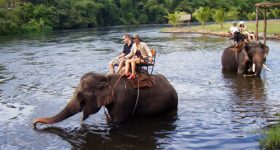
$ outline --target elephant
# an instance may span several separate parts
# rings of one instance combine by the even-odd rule
[[[267,68],[264,64],[269,51],[269,47],[259,42],[255,41],[250,41],[252,42],[241,42],[235,46],[230,46],[225,49],[221,57],[221,60],[223,71],[237,72],[238,75],[243,75],[260,76],[262,69],[263,65],[266,69]]]
[[[134,88],[130,85],[128,80],[120,75],[116,74],[110,75],[105,75],[93,72],[89,72],[84,75],[81,79],[72,97],[66,106],[57,114],[51,117],[39,118],[34,119],[33,124],[35,128],[37,123],[47,124],[51,124],[59,122],[64,120],[78,113],[79,112],[83,111],[83,115],[82,120],[88,119],[89,115],[97,113],[104,105],[107,109],[110,117],[110,121],[113,123],[123,122],[126,121],[132,117],[148,117],[158,115],[172,110],[177,109],[178,101],[178,96],[176,91],[174,88],[164,76],[160,74],[150,75],[155,78],[156,84],[149,88],[142,88],[140,89]]]

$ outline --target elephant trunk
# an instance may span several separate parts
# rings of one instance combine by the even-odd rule
[[[253,68],[254,66],[253,70],[254,68],[253,72],[254,72],[256,76],[260,76],[264,62],[263,57],[262,55],[258,56],[258,55],[254,57],[253,60]]]
[[[34,119],[33,123],[33,127],[36,128],[37,123],[47,124],[51,124],[59,122],[64,120],[76,114],[81,111],[81,108],[78,108],[74,107],[75,108],[77,109],[73,109],[73,107],[75,102],[71,101],[70,101],[66,107],[60,112],[54,116],[53,117],[39,118]]]

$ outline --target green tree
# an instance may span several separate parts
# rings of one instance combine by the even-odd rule
[[[124,24],[126,23],[126,20],[122,21],[121,20],[121,10],[116,4],[113,0],[100,0],[99,2],[101,5],[100,9],[98,13],[98,18],[97,18],[99,26],[115,25]]]
[[[40,4],[38,5],[33,6],[32,17],[30,18],[33,18],[37,20],[42,20],[44,21],[44,25],[49,26],[51,28],[53,28],[57,23],[58,25],[58,19],[56,14],[55,13],[55,7],[52,6],[48,7],[46,5]]]
[[[224,10],[226,9],[220,8],[218,9],[214,9],[210,10],[212,11],[211,15],[212,13],[212,16],[216,23],[220,24],[221,28],[223,28],[223,24],[225,20],[228,13]]]
[[[138,22],[136,18],[137,16],[137,11],[134,11],[134,8],[133,1],[129,0],[120,0],[120,11],[121,11],[120,15],[120,19],[123,25],[124,24],[138,24]]]
[[[73,7],[71,8],[71,12],[76,15],[76,19],[78,20],[73,20],[74,23],[75,21],[75,26],[77,26],[77,28],[84,27],[94,27],[98,25],[97,18],[97,14],[101,6],[101,5],[97,3],[92,1],[93,0],[82,0],[78,1],[74,0],[71,2],[73,3]]]
[[[17,14],[16,10],[12,9],[6,9],[0,8],[0,36],[1,34],[16,33],[20,31],[20,19]]]
[[[157,23],[164,23],[168,21],[165,16],[169,16],[168,12],[171,14],[177,11],[184,12],[193,13],[195,18],[204,25],[211,15],[208,8],[208,11],[205,6],[215,9],[223,8],[229,10],[228,17],[234,20],[243,19],[247,18],[247,14],[255,11],[255,3],[263,1],[264,0],[233,0],[229,1],[223,0],[0,0],[0,33],[4,33],[37,32],[44,32],[52,29],[57,30],[64,29],[83,28],[115,25]],[[274,18],[279,18],[279,9],[275,9],[270,12],[270,16],[274,15]],[[279,2],[279,0],[268,0],[271,2]],[[224,16],[221,13],[216,13],[216,15]]]
[[[149,19],[149,23],[164,23],[165,21],[165,20],[164,16],[167,15],[168,11],[163,5],[164,4],[160,4],[156,1],[152,0],[147,0],[149,1],[145,4],[144,9],[146,14],[148,15]]]
[[[164,4],[166,8],[167,8],[169,12],[173,12],[177,6],[180,2],[180,0],[164,0]]]
[[[232,7],[228,13],[227,16],[227,18],[232,19],[236,21],[239,19],[239,15],[240,9],[236,7]]]
[[[139,10],[136,12],[134,12],[137,19],[137,22],[141,24],[145,24],[149,22],[149,17],[147,11],[143,8],[145,7],[145,3],[142,1],[137,1],[139,2],[135,2],[133,6],[134,6],[134,10]]]
[[[176,6],[175,11],[182,11],[190,13],[193,12],[194,9],[193,4],[192,2],[184,1],[181,2]]]
[[[250,13],[249,13],[246,15],[248,20],[254,20],[256,17],[256,13],[254,12]]]
[[[201,7],[198,9],[197,8],[193,14],[193,16],[203,25],[203,29],[205,26],[205,22],[209,20],[211,12],[210,14],[210,8],[208,7]]]
[[[164,17],[166,18],[170,21],[167,22],[172,25],[174,26],[172,27],[176,27],[179,23],[179,20],[181,16],[185,14],[185,12],[181,12],[177,11],[172,14],[168,13],[168,15]]]
[[[277,19],[278,15],[279,17],[280,11],[278,8],[275,8],[271,10],[271,14],[273,15],[274,19]]]

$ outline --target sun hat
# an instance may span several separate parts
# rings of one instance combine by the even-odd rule
[[[139,39],[140,42],[141,40],[141,39],[139,35],[138,34],[134,34],[132,38],[133,39]]]
[[[244,21],[240,21],[239,24],[239,25],[244,24],[246,23]]]

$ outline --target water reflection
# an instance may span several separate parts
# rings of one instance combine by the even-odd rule
[[[119,124],[111,124],[113,125],[103,124],[93,125],[83,124],[79,127],[72,129],[68,129],[57,127],[49,127],[36,131],[51,133],[60,136],[63,140],[67,141],[72,145],[74,149],[79,148],[84,149],[82,148],[109,149],[151,149],[164,148],[161,146],[169,144],[165,139],[169,137],[170,134],[175,134],[176,125],[177,117],[177,110],[176,110],[169,113],[164,116],[160,116],[149,118],[136,118],[131,120],[131,121]]]
[[[255,136],[247,133],[255,129],[260,129],[279,118],[273,115],[279,111],[279,86],[280,73],[277,69],[279,62],[279,42],[267,41],[271,49],[267,63],[273,71],[269,72],[262,72],[262,78],[244,78],[229,74],[222,74],[220,60],[224,48],[230,45],[230,41],[225,38],[213,36],[205,36],[198,34],[184,34],[160,33],[158,27],[149,26],[127,27],[64,31],[57,33],[51,33],[47,35],[29,35],[0,38],[0,117],[0,149],[66,149],[71,146],[75,149],[177,149],[258,149],[259,134]],[[73,89],[78,83],[81,76],[86,72],[93,71],[104,73],[108,71],[107,65],[108,61],[118,54],[121,48],[121,38],[124,33],[138,33],[149,46],[157,50],[157,61],[155,71],[164,75],[168,78],[177,91],[179,96],[178,115],[168,118],[135,119],[120,125],[109,125],[104,122],[102,112],[87,120],[86,124],[80,125],[78,116],[70,118],[66,121],[55,125],[63,128],[50,127],[43,130],[41,134],[31,128],[31,121],[38,116],[49,116],[63,107],[73,93]]]
[[[246,78],[242,76],[238,76],[233,73],[224,73],[225,85],[229,88],[231,101],[230,103],[230,107],[232,114],[232,118],[233,128],[240,130],[244,130],[247,132],[251,132],[257,129],[264,127],[267,123],[267,118],[269,118],[268,107],[266,103],[266,99],[267,99],[264,81],[260,78]],[[248,126],[243,126],[245,124]]]
[[[226,86],[230,88],[235,94],[238,98],[240,100],[265,100],[266,98],[264,82],[261,78],[257,77],[247,77],[239,76],[233,73],[225,73],[224,71],[223,75],[226,82]]]

